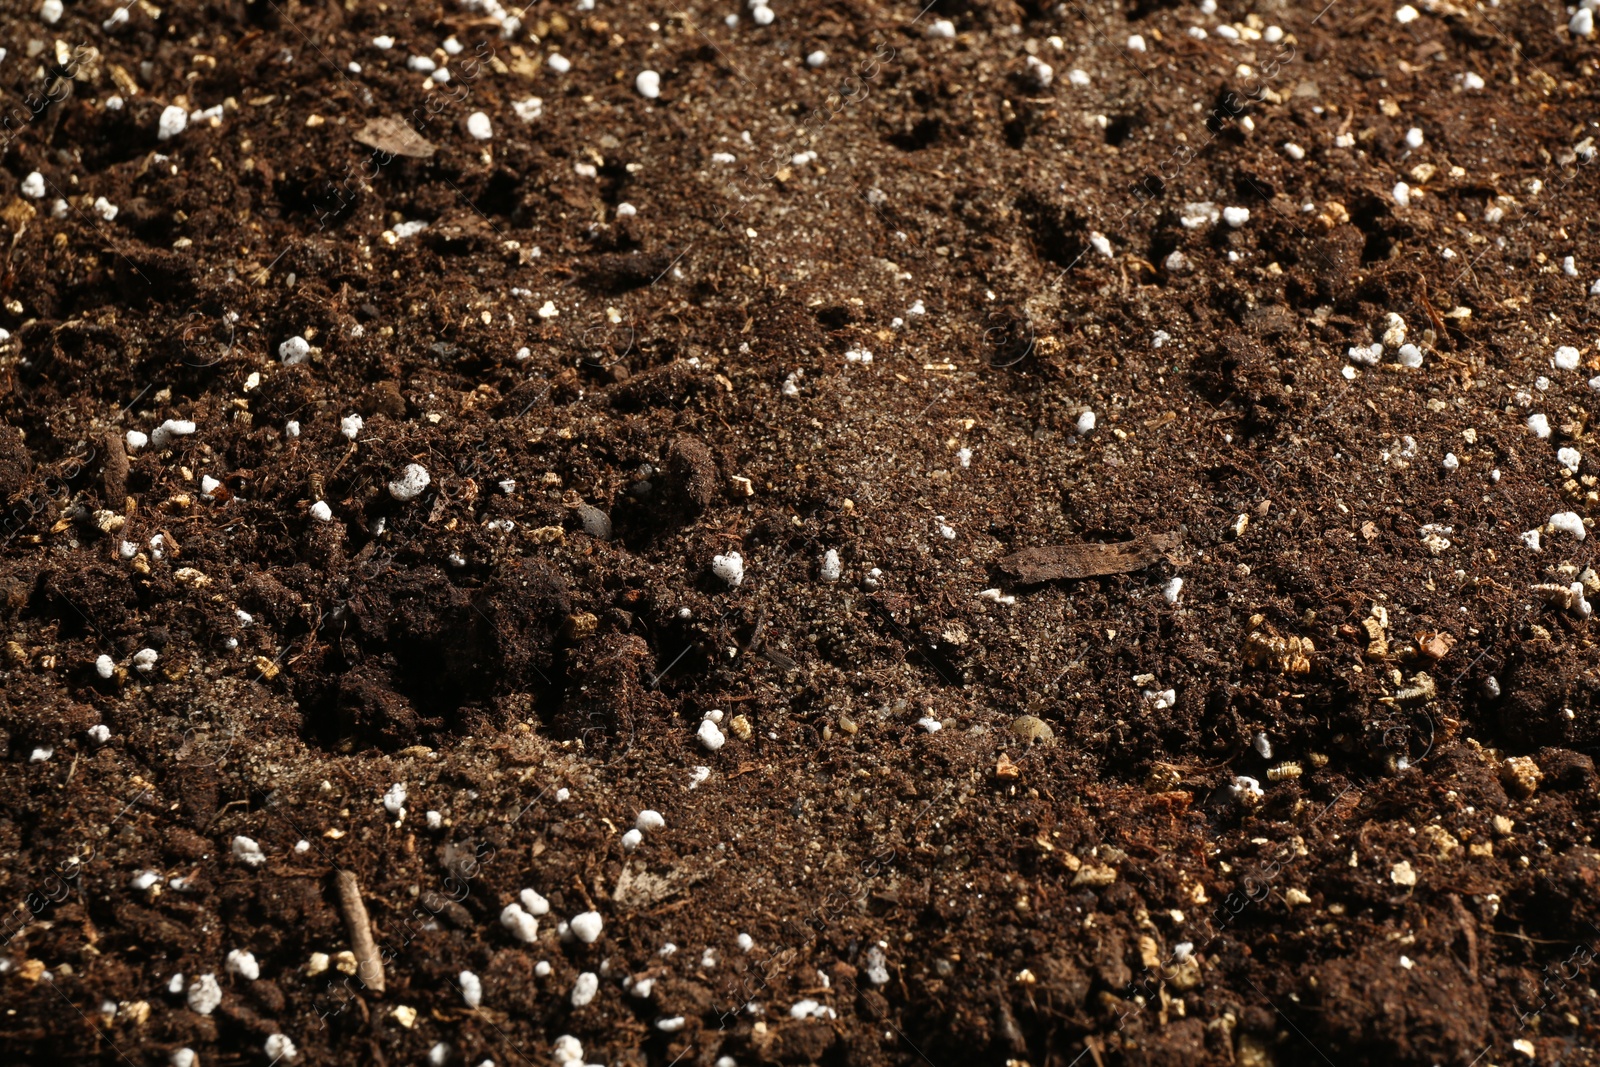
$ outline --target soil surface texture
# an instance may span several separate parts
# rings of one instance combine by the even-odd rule
[[[1593,1],[1146,0],[533,2],[3,0],[0,43],[0,1062],[114,1065],[830,1065],[834,1067],[1600,1064],[1599,648],[1594,633],[1600,437],[1588,428],[1600,383],[1600,56]]]

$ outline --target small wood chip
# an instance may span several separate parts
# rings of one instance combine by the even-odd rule
[[[105,507],[113,511],[122,507],[127,497],[126,486],[129,469],[123,434],[115,430],[107,430],[100,441],[105,456],[102,472]]]
[[[1023,549],[999,559],[999,566],[1025,583],[1035,583],[1059,579],[1071,579],[1127,573],[1142,569],[1174,553],[1180,542],[1178,534],[1153,534],[1122,542],[1048,546]]]
[[[420,135],[399,117],[389,116],[368,120],[362,128],[353,135],[357,142],[385,153],[421,159],[432,158],[437,147]]]
[[[341,909],[344,916],[357,963],[357,973],[367,989],[380,994],[385,991],[385,980],[382,960],[372,936],[369,916],[362,899],[358,882],[354,873],[348,870],[340,870],[336,880]]]
[[[1436,633],[1419,637],[1419,648],[1427,656],[1436,661],[1444,659],[1455,645],[1456,639],[1448,633]]]

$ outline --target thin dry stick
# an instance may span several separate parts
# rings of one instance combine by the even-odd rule
[[[337,885],[341,907],[357,962],[357,975],[367,988],[381,994],[386,990],[382,960],[372,935],[368,913],[363,902],[355,874],[348,870],[340,870],[337,876]]]

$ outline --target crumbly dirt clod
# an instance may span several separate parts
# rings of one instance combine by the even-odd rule
[[[1372,4],[1137,5],[776,3],[769,27],[746,5],[532,4],[508,38],[495,3],[255,3],[67,5],[53,26],[30,0],[0,11],[0,505],[0,1050],[13,1062],[259,1064],[278,1033],[310,1064],[455,1062],[548,1063],[567,1034],[590,1063],[1177,1065],[1596,1063],[1600,657],[1578,595],[1597,542],[1552,515],[1600,515],[1590,378],[1600,373],[1597,52],[1560,5]],[[1136,562],[1016,574],[1013,553],[1156,537]],[[363,985],[336,887],[341,870],[357,879],[386,988]],[[549,901],[531,945],[500,921],[530,888]],[[422,495],[401,501],[387,488],[412,463],[430,474]],[[562,935],[563,923],[591,909],[604,920],[593,944]],[[210,973],[223,1003],[201,1015],[183,990]],[[166,107],[190,113],[183,133],[156,138]],[[260,979],[228,972],[231,951],[252,952]],[[642,69],[661,74],[659,99],[635,91]],[[1422,364],[1402,366],[1396,315]],[[666,823],[625,838],[644,808]],[[711,569],[737,551],[741,583]]]

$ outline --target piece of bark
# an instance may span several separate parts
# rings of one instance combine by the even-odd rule
[[[340,870],[336,880],[341,909],[345,919],[357,965],[357,975],[367,989],[380,994],[385,991],[385,980],[382,960],[372,936],[370,921],[355,874],[348,870]]]
[[[998,560],[999,567],[1027,584],[1060,579],[1071,579],[1127,573],[1141,569],[1174,552],[1180,540],[1177,534],[1151,534],[1123,542],[1046,546],[1023,549]]]
[[[431,158],[435,154],[436,146],[420,135],[400,117],[386,116],[368,120],[353,136],[357,142],[391,155],[423,159]]]
[[[104,434],[101,445],[105,453],[102,470],[104,506],[108,511],[121,512],[126,506],[126,486],[129,464],[122,434],[111,429]]]

